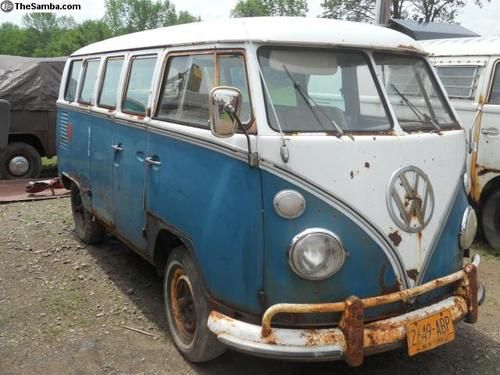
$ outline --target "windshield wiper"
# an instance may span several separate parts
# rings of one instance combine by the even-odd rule
[[[337,136],[340,137],[344,135],[344,133],[340,126],[332,119],[328,115],[315,101],[308,93],[303,90],[301,86],[293,77],[284,63],[283,68],[293,84],[295,89],[302,97],[310,109],[316,119],[321,126],[323,123],[319,118],[312,105],[311,106],[311,101],[314,105],[316,109],[317,108],[326,119],[328,119],[335,128],[337,132]]]
[[[392,84],[390,84],[393,89],[401,98],[407,105],[422,123],[423,122],[429,123],[439,132],[442,130],[435,120],[428,115],[419,110],[404,94],[399,91],[395,85],[391,83]]]

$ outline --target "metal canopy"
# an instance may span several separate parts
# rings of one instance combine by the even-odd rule
[[[476,37],[481,36],[457,24],[449,24],[429,22],[428,23],[412,20],[393,19],[389,21],[388,27],[392,29],[403,33],[411,37],[416,40],[423,40],[436,39],[453,38]]]

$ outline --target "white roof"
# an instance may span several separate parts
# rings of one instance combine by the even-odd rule
[[[205,43],[251,41],[258,42],[270,43],[277,42],[282,43],[316,45],[334,45],[351,46],[382,49],[403,49],[422,52],[417,43],[409,37],[401,33],[375,25],[317,18],[281,17],[259,17],[257,18],[239,18],[193,23],[144,31],[112,38],[86,46],[75,52],[72,56],[93,54],[113,51],[172,46],[173,45],[189,45]]]
[[[477,56],[500,55],[500,37],[471,37],[469,38],[459,38],[441,39],[425,41],[420,42],[423,49],[424,49],[432,56]]]

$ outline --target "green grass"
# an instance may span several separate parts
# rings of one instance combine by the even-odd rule
[[[51,158],[43,157],[41,158],[42,164],[42,168],[53,168],[57,166],[57,156],[55,156]]]
[[[473,250],[477,251],[481,256],[493,257],[500,258],[500,249],[495,249],[491,247],[483,240],[478,240],[474,242],[473,247],[472,245]]]

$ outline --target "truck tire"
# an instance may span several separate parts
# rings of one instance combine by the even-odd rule
[[[6,179],[30,179],[37,178],[41,171],[41,160],[40,155],[34,147],[28,144],[20,142],[14,142],[7,146],[0,156],[0,175]]]
[[[207,326],[207,321],[210,311],[207,303],[206,292],[201,276],[188,250],[182,245],[173,250],[167,261],[164,274],[164,299],[168,326],[175,345],[180,353],[191,362],[204,362],[214,359],[222,354],[227,349],[217,339]]]
[[[75,225],[75,230],[80,240],[87,244],[96,244],[102,242],[105,234],[105,230],[103,226],[84,206],[81,198],[80,191],[77,185],[73,183],[71,186],[71,205],[74,223]]]
[[[482,226],[484,234],[490,246],[496,249],[500,249],[500,190],[496,190],[489,195],[486,200],[482,208],[482,212],[481,216]]]

